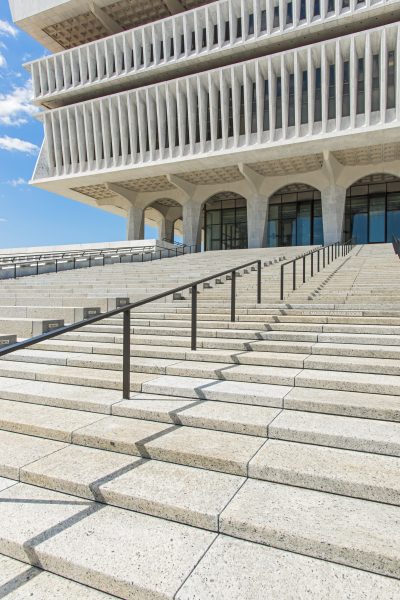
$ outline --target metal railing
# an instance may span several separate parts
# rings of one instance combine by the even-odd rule
[[[295,291],[297,288],[297,261],[302,261],[302,283],[306,283],[306,278],[307,258],[310,257],[310,277],[312,278],[316,272],[318,273],[335,259],[346,256],[351,250],[353,245],[351,240],[346,242],[337,242],[332,244],[319,247],[282,264],[281,266],[280,283],[280,301],[284,300],[285,285],[284,281],[285,273],[285,267],[292,264],[292,284],[291,291]],[[316,254],[316,264],[314,264],[314,257]]]
[[[138,252],[138,248],[127,247],[114,250],[106,249],[98,251],[94,250],[65,252],[59,254],[33,255],[24,262],[24,255],[19,257],[15,256],[12,261],[4,262],[0,259],[0,280],[15,279],[22,277],[85,268],[115,264],[150,261],[190,254],[197,252],[197,246],[176,246],[172,248],[167,248],[156,245],[147,249]]]
[[[257,279],[256,300],[257,304],[261,304],[261,278],[262,260],[255,260],[211,275],[154,295],[124,306],[78,322],[55,329],[45,333],[20,342],[14,343],[0,350],[0,358],[13,352],[27,348],[36,344],[61,335],[123,313],[123,363],[122,367],[123,375],[123,399],[130,399],[130,384],[131,372],[130,368],[131,356],[131,337],[130,332],[131,310],[174,294],[190,289],[191,293],[191,350],[195,351],[197,347],[197,302],[198,286],[211,280],[230,275],[231,285],[231,307],[230,314],[231,322],[235,322],[236,316],[236,273],[240,270],[250,267],[257,272]]]
[[[400,239],[393,235],[392,238],[392,242],[394,251],[396,255],[400,258]]]

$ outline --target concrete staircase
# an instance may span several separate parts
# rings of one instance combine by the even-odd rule
[[[122,400],[122,344],[121,317],[112,318],[8,356],[0,361],[0,555],[0,595],[11,599],[92,598],[211,600],[299,599],[395,599],[400,597],[400,263],[389,245],[356,247],[279,302],[280,259],[298,255],[304,248],[238,251],[186,256],[150,264],[120,265],[32,278],[3,285],[0,297],[0,331],[10,321],[16,328],[25,319],[14,309],[36,310],[43,319],[52,306],[55,318],[71,319],[70,307],[99,306],[105,311],[118,295],[134,300],[261,257],[263,264],[262,305],[256,305],[256,274],[249,269],[237,279],[237,321],[230,323],[230,282],[223,279],[202,290],[198,298],[198,351],[190,351],[190,296],[148,304],[132,312],[132,398]]]

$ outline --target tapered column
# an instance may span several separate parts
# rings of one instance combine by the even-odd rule
[[[166,218],[163,218],[162,222],[161,223],[161,239],[171,243],[175,242],[174,241],[174,221]]]
[[[127,240],[144,240],[144,209],[132,206],[128,209],[127,232]]]
[[[342,187],[334,185],[331,185],[321,191],[322,210],[324,239],[324,244],[330,244],[342,240],[344,220],[344,216],[346,196],[346,189]]]
[[[266,243],[266,237],[268,213],[268,200],[267,198],[255,195],[247,200],[247,216],[248,238],[248,248],[256,248],[265,247]]]
[[[201,231],[200,227],[201,221],[201,214],[202,204],[197,202],[188,201],[183,207],[183,240],[186,245],[191,246],[196,246],[201,244]]]

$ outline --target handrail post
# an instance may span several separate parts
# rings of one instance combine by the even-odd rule
[[[191,292],[192,296],[191,301],[191,350],[196,352],[197,348],[197,285],[191,286]]]
[[[130,309],[128,309],[123,312],[123,399],[130,399]]]
[[[317,271],[319,274],[320,270],[320,249],[318,249],[317,254]]]
[[[314,254],[312,251],[311,256],[311,277],[313,277],[314,273]]]
[[[296,289],[296,258],[293,262],[293,291],[297,290]]]
[[[323,267],[324,269],[326,265],[325,252],[325,247],[323,247]]]
[[[234,269],[231,273],[231,322],[235,322],[235,310],[236,290],[236,272]]]
[[[284,265],[281,265],[281,269],[280,288],[280,300],[283,301],[284,297]]]
[[[257,303],[260,304],[261,302],[261,260],[258,260],[257,265]]]
[[[305,283],[306,279],[306,255],[303,255],[303,283]]]

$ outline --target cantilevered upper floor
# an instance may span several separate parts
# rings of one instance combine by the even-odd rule
[[[207,4],[210,0],[56,0],[9,0],[14,22],[44,46],[54,52],[75,47],[120,32],[182,12],[200,5]]]
[[[124,3],[142,13],[141,19],[123,20],[123,26],[110,26],[108,33],[115,33],[105,38],[107,31],[92,36],[92,19],[103,18],[93,2],[89,3],[94,11],[82,27],[78,27],[77,16],[63,21],[60,32],[71,37],[58,44],[70,49],[28,64],[33,80],[34,102],[53,108],[194,73],[293,48],[400,20],[400,3],[396,0],[264,0],[223,0],[207,4],[203,2],[181,2],[185,8],[202,5],[155,21],[156,17],[165,17],[166,5],[171,5],[171,0],[151,1],[147,13],[139,0],[123,0],[110,5],[103,0],[103,12],[117,20],[120,14],[118,6]],[[71,10],[72,1],[43,0],[39,5],[49,5],[48,11],[34,12],[35,2],[28,4],[32,7],[24,13],[19,5],[25,6],[25,2],[11,0],[15,21],[44,44],[42,33],[49,30],[48,19],[61,18],[61,11]],[[41,23],[44,29],[32,31],[32,22]],[[78,5],[82,11],[87,4],[86,0]],[[130,29],[133,24],[139,25],[139,21],[146,24]]]

